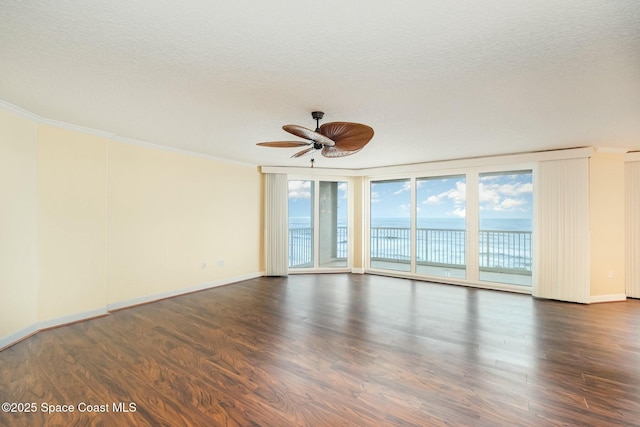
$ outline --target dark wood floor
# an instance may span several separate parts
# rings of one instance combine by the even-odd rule
[[[36,405],[36,413],[0,413],[1,426],[79,425],[310,426],[421,426],[462,425],[466,426],[617,425],[640,425],[640,300],[589,306],[534,299],[530,296],[366,275],[330,274],[257,279],[116,312],[111,315],[41,333],[0,352],[0,402]],[[43,405],[74,405],[74,413],[43,414]],[[109,412],[86,412],[85,402],[95,410],[108,408]]]

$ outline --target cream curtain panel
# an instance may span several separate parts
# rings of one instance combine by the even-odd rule
[[[588,303],[590,299],[590,264],[589,229],[589,158],[546,161],[538,163],[537,185],[538,191],[537,258],[538,262],[537,277],[533,285],[532,294],[537,297],[584,303]]]
[[[265,251],[266,259],[265,274],[268,276],[288,276],[288,195],[287,178],[286,174],[266,173],[265,202]]]
[[[640,162],[635,161],[625,163],[626,220],[626,296],[634,298],[640,298]]]

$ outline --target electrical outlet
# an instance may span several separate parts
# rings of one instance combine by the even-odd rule
[[[224,260],[219,260],[218,263],[218,267],[224,267],[224,262],[225,264]]]

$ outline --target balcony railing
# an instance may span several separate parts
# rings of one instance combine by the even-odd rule
[[[527,231],[480,230],[479,239],[479,253],[480,269],[484,271],[505,272],[517,274],[531,275],[532,267],[532,233]]]
[[[289,255],[289,267],[294,268],[305,268],[313,266],[313,258],[314,238],[313,228],[289,228],[289,243],[288,247]]]
[[[479,236],[479,266],[482,271],[500,272],[531,275],[531,231],[525,231],[481,230]],[[466,231],[457,229],[443,229],[417,228],[416,233],[416,263],[420,265],[453,268],[464,268],[466,264]],[[371,233],[370,258],[377,261],[409,263],[411,250],[410,228],[371,227]]]
[[[486,271],[530,275],[532,254],[531,231],[481,230],[479,234],[479,270]],[[416,233],[416,263],[421,265],[454,268],[464,268],[466,264],[466,231],[458,229],[443,229],[417,228]],[[371,227],[370,254],[371,260],[390,262],[410,263],[411,250],[411,233],[409,228],[381,227]],[[289,266],[293,268],[313,267],[313,228],[290,228],[289,233]],[[337,227],[336,259],[347,259],[347,227]]]
[[[306,268],[313,267],[313,259],[314,237],[313,228],[289,228],[289,268]],[[335,260],[346,260],[347,256],[348,244],[347,227],[337,227],[336,230],[337,235],[336,237]]]

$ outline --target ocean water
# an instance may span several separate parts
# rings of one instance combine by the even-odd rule
[[[486,230],[509,231],[532,231],[531,219],[525,219],[513,218],[509,219],[499,218],[484,218],[480,220],[480,230]],[[450,229],[463,230],[465,227],[465,218],[445,218],[429,219],[419,218],[417,222],[417,228]],[[371,227],[410,228],[410,220],[407,218],[374,218],[371,223]],[[289,217],[289,228],[308,228],[312,226],[311,217]],[[338,227],[346,227],[344,223],[339,223]]]
[[[531,270],[531,219],[521,219],[483,218],[480,223],[481,234],[479,244],[480,266],[489,268]],[[464,234],[465,220],[461,218],[441,218],[437,219],[417,219],[418,234],[416,240],[416,261],[435,264],[465,265],[466,241]],[[372,259],[393,260],[405,262],[410,261],[411,245],[410,223],[408,218],[374,218],[372,222],[370,245]],[[291,217],[289,221],[290,235],[289,257],[291,266],[311,263],[312,247],[311,219],[307,217]],[[346,231],[338,240],[337,257],[346,257],[347,250]],[[440,232],[419,229],[448,230]],[[346,227],[346,224],[339,224],[338,227]]]

